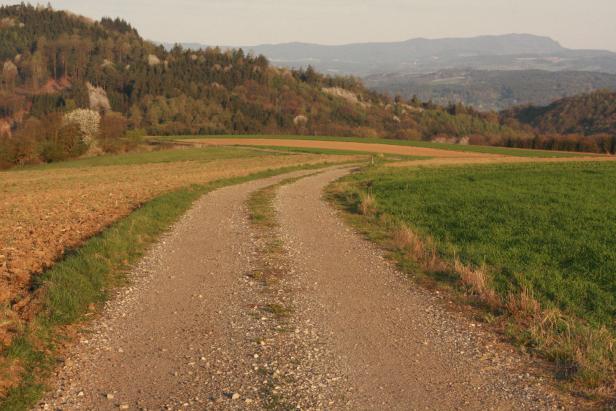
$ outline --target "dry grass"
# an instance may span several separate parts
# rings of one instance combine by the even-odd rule
[[[542,354],[556,364],[560,376],[588,387],[595,388],[593,394],[603,398],[609,398],[616,390],[616,370],[614,366],[616,354],[616,339],[605,327],[597,329],[563,314],[560,310],[553,308],[543,308],[528,288],[522,288],[518,293],[510,293],[506,299],[501,298],[490,284],[490,275],[487,267],[473,267],[463,263],[456,257],[449,263],[439,256],[434,240],[430,237],[423,238],[403,223],[398,223],[391,217],[385,214],[379,217],[380,227],[395,227],[389,231],[389,245],[395,250],[400,251],[403,259],[408,259],[418,263],[422,270],[427,273],[449,272],[456,276],[462,289],[466,290],[467,298],[481,302],[494,313],[505,313],[495,325],[500,325],[501,329],[509,329],[509,334],[522,345]],[[614,375],[614,386],[605,385],[606,370]]]
[[[429,272],[438,271],[443,269],[443,264],[439,257],[436,245],[431,237],[423,239],[407,226],[401,223],[393,232],[392,237],[392,243],[395,248],[403,252],[413,260],[421,264],[424,270]]]
[[[494,309],[499,307],[502,305],[501,300],[489,283],[489,278],[486,267],[471,267],[473,266],[463,264],[458,258],[454,258],[453,268],[455,273],[460,277],[462,283],[467,287],[482,301],[490,307]]]
[[[466,287],[469,291],[491,307],[497,307],[501,305],[499,297],[489,284],[489,277],[485,267],[474,267],[464,264],[457,258],[455,258],[452,265],[440,258],[435,241],[430,237],[422,238],[407,226],[401,223],[391,234],[391,240],[393,247],[404,252],[406,256],[420,264],[423,270],[429,273],[434,272],[450,271],[456,274],[460,280],[461,284]]]
[[[358,209],[360,213],[365,216],[374,216],[376,212],[376,201],[373,196],[367,193],[360,193],[359,198]]]
[[[507,300],[506,305],[508,312],[518,319],[531,318],[536,318],[541,312],[541,308],[540,304],[533,296],[531,291],[526,288],[523,288],[519,294],[510,293]]]

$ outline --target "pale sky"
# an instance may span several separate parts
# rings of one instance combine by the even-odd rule
[[[122,17],[134,25],[145,38],[163,42],[195,42],[213,45],[251,45],[297,41],[325,44],[341,44],[353,42],[398,41],[418,37],[434,38],[447,37],[463,37],[490,34],[525,33],[550,36],[570,48],[588,48],[616,50],[616,0],[342,0],[51,0],[52,6],[57,9],[67,9],[97,19],[103,16]],[[12,4],[16,2],[0,0],[0,4]]]

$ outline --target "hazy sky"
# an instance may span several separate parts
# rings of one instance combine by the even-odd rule
[[[198,42],[213,45],[249,45],[297,41],[331,44],[374,41],[395,41],[418,37],[434,38],[471,36],[485,34],[526,33],[551,36],[569,48],[602,48],[616,51],[616,0],[349,0],[51,0],[52,7],[59,9],[68,9],[91,17],[120,16],[131,22],[145,38],[167,42]],[[15,2],[0,0],[0,4],[10,4]]]

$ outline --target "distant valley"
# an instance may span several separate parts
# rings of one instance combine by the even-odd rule
[[[519,105],[546,105],[562,98],[590,92],[599,89],[616,90],[616,74],[593,72],[571,71],[554,72],[542,70],[446,70],[437,72],[424,74],[410,74],[400,73],[373,75],[364,78],[364,82],[369,88],[410,99],[414,96],[424,101],[432,100],[436,104],[445,105],[452,103],[464,103],[482,111],[493,110],[499,111]]]
[[[437,103],[461,102],[481,110],[500,110],[523,104],[545,105],[561,98],[600,89],[616,89],[616,53],[603,50],[576,50],[565,48],[551,38],[526,34],[512,34],[497,36],[481,36],[472,38],[420,39],[387,43],[362,43],[334,46],[300,43],[290,43],[242,47],[246,50],[266,56],[273,64],[286,67],[305,67],[309,65],[324,73],[361,76],[370,88],[393,95],[399,94],[408,98],[416,95],[423,100],[431,100]],[[195,49],[206,47],[199,44],[189,43],[182,46]]]

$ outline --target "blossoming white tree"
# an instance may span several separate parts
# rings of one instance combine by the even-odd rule
[[[100,114],[96,111],[88,109],[77,109],[65,114],[64,120],[66,124],[77,124],[79,127],[83,135],[83,140],[86,144],[90,145],[95,137],[98,135],[100,128],[101,118]]]

